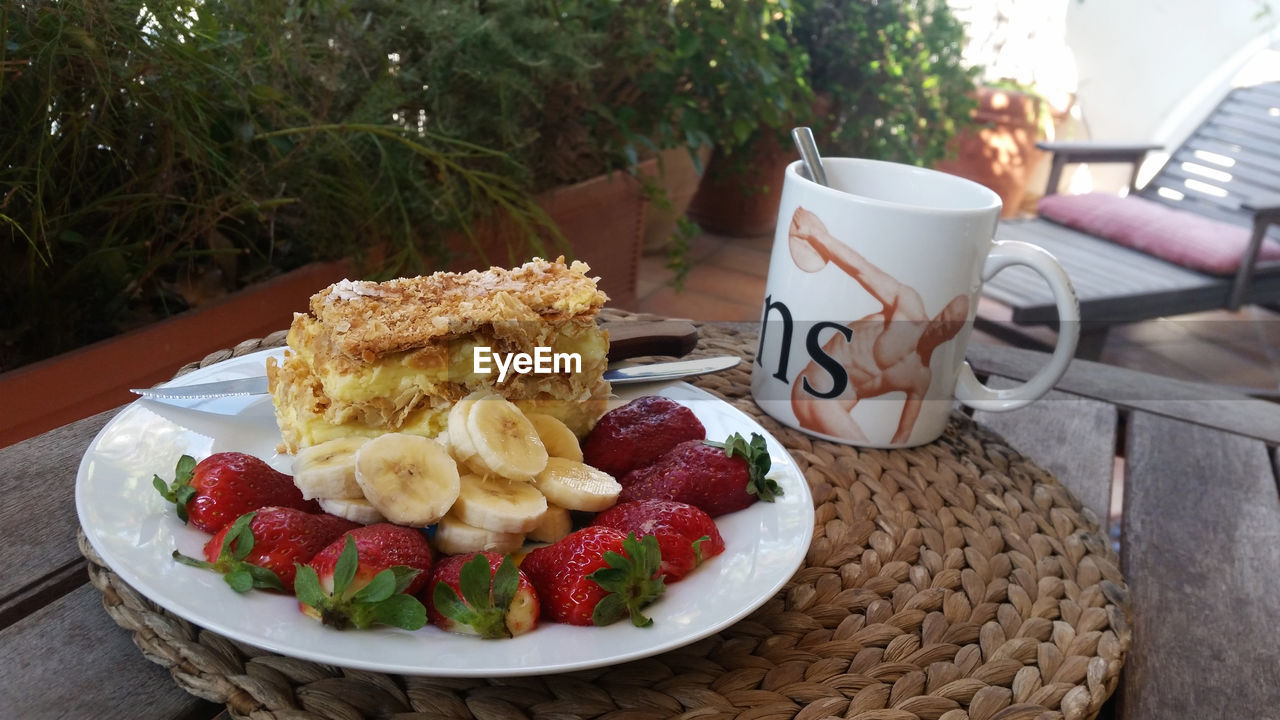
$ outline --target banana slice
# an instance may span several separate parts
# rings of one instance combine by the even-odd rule
[[[534,427],[549,456],[564,458],[581,462],[584,457],[577,437],[562,421],[550,415],[538,413],[533,413],[525,415]]]
[[[565,508],[554,505],[549,505],[547,510],[542,516],[537,525],[527,533],[526,540],[543,543],[553,543],[562,539],[571,533],[573,529],[570,512]]]
[[[437,522],[451,507],[459,495],[460,483],[457,465],[442,445],[426,437],[390,432],[366,443],[355,454],[356,478],[367,500],[389,521],[401,525],[421,527]]]
[[[363,494],[355,476],[355,452],[369,440],[365,437],[345,437],[331,440],[298,450],[292,464],[293,480],[305,499],[326,498],[362,498]]]
[[[471,407],[478,398],[483,397],[483,393],[478,391],[470,394],[457,401],[449,411],[447,423],[447,444],[452,454],[459,463],[463,463],[476,455],[476,450],[467,432],[466,420]]]
[[[459,495],[450,512],[460,520],[470,525],[497,532],[512,533],[524,533],[536,526],[547,509],[546,498],[529,483],[508,480],[501,477],[466,474],[461,477]]]
[[[318,504],[324,512],[364,525],[384,522],[386,518],[367,500],[363,498],[354,499],[320,498]]]
[[[563,458],[552,457],[548,461],[545,469],[534,478],[534,485],[547,499],[549,503],[571,510],[598,512],[607,509],[615,504],[622,487],[612,476],[589,465]]]
[[[524,540],[523,534],[497,532],[470,525],[457,518],[455,514],[449,513],[440,520],[435,532],[434,541],[437,550],[446,554],[461,554],[473,552],[488,551],[503,553],[514,552],[522,547]]]
[[[546,467],[548,454],[534,427],[517,406],[498,395],[484,395],[471,405],[466,417],[467,435],[475,450],[475,457],[470,459],[473,465],[478,463],[493,473],[511,480],[529,481]]]

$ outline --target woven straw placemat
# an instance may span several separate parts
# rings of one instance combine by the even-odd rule
[[[129,631],[147,658],[168,668],[179,685],[196,696],[227,705],[233,717],[263,720],[396,718],[606,718],[617,720],[660,718],[857,718],[861,720],[1092,718],[1115,688],[1129,641],[1127,595],[1114,553],[1094,518],[1048,473],[961,414],[954,415],[944,436],[934,444],[906,450],[860,450],[811,438],[782,426],[760,412],[749,397],[749,363],[693,381],[753,416],[789,448],[812,488],[816,512],[813,540],[804,565],[785,588],[750,617],[717,635],[656,657],[601,669],[549,676],[485,679],[407,677],[344,669],[275,655],[204,630],[165,611],[133,590],[105,565],[80,534],[80,546],[109,616]],[[755,334],[705,325],[696,355],[731,354],[753,357]],[[283,332],[208,356],[182,372],[285,342]]]

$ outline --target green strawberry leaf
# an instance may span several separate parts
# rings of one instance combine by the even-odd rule
[[[242,593],[246,592],[253,587],[253,578],[250,572],[243,567],[238,567],[223,575],[224,579],[229,586],[237,592]]]
[[[394,575],[396,583],[394,593],[400,593],[405,592],[414,579],[422,572],[420,570],[406,566],[393,566],[390,569]]]
[[[247,563],[243,563],[244,567],[251,576],[253,581],[252,587],[262,589],[271,589],[286,593],[286,589],[280,577],[271,569]]]
[[[703,535],[691,543],[695,558],[695,566],[701,565],[704,560],[704,557],[702,553],[702,544],[709,541],[709,535]]]
[[[426,613],[425,606],[414,597],[404,594],[395,594],[381,602],[371,606],[372,612],[368,614],[369,624],[357,624],[357,627],[366,628],[376,624],[386,625],[409,630],[417,630],[426,625]]]
[[[432,596],[433,603],[437,611],[442,615],[461,624],[472,626],[479,620],[479,616],[459,597],[452,587],[443,582],[437,582],[434,588]]]
[[[183,564],[194,567],[211,570],[215,570],[215,564],[187,556],[175,549],[172,553],[173,559]]]
[[[335,565],[333,573],[333,596],[339,598],[344,596],[354,577],[358,566],[358,550],[353,536],[348,533],[345,537],[344,546]]]
[[[600,600],[592,611],[592,623],[597,626],[608,626],[626,616],[628,611],[626,599],[620,593],[611,593]]]
[[[766,477],[771,467],[771,462],[765,438],[757,433],[753,433],[749,442],[739,433],[733,433],[724,442],[704,441],[705,444],[723,449],[727,457],[742,456],[748,463],[749,478],[746,491],[767,502],[772,502],[785,492],[775,480]]]
[[[241,561],[251,553],[255,540],[251,527],[251,523],[257,511],[251,511],[240,516],[232,523],[224,536],[219,552],[218,563]]]
[[[299,601],[306,605],[323,612],[329,605],[329,596],[324,592],[314,569],[309,566],[295,563],[297,570],[294,583],[294,592]]]
[[[385,600],[395,594],[396,582],[395,573],[388,569],[380,572],[366,585],[354,594],[351,599],[353,603],[377,603]]]
[[[459,585],[462,593],[462,597],[469,606],[479,611],[492,607],[493,603],[491,598],[492,582],[488,560],[482,555],[476,554],[473,558],[465,563],[460,572]]]
[[[512,637],[506,625],[506,615],[518,587],[519,576],[513,560],[509,555],[504,558],[496,573],[491,573],[488,561],[483,555],[477,554],[462,566],[459,576],[459,587],[463,593],[460,599],[454,589],[443,582],[438,582],[433,589],[432,598],[436,608],[442,615],[460,624],[469,626],[485,639]]]
[[[194,458],[188,455],[184,455],[180,457],[175,469],[175,480],[184,485],[188,485],[193,475],[193,471],[197,464]]]
[[[188,521],[187,504],[197,493],[196,489],[190,484],[196,464],[194,458],[188,455],[182,455],[176,466],[174,480],[168,484],[158,475],[153,476],[152,485],[166,501],[174,503],[178,517],[185,523]]]
[[[511,555],[505,555],[493,577],[492,600],[494,606],[502,611],[504,615],[509,608],[518,590],[519,584],[519,572]]]
[[[641,613],[641,609],[656,600],[665,590],[664,578],[658,574],[661,562],[661,554],[656,535],[647,535],[638,540],[633,532],[623,541],[623,554],[608,550],[602,557],[609,567],[595,571],[588,577],[609,593],[598,602],[592,613],[592,623],[598,625],[607,625],[629,614],[634,626],[641,627],[652,625],[652,620]]]

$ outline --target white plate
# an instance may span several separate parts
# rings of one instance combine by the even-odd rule
[[[673,586],[647,610],[655,624],[639,629],[624,621],[599,629],[547,623],[519,638],[490,641],[448,633],[431,626],[412,632],[396,629],[338,632],[301,615],[293,598],[264,592],[236,595],[216,574],[176,563],[170,556],[175,548],[197,557],[208,535],[183,525],[151,485],[154,473],[169,480],[179,456],[187,453],[199,459],[218,451],[238,451],[260,456],[282,471],[289,471],[290,457],[274,451],[280,437],[268,396],[190,402],[191,410],[142,399],[128,406],[105,426],[88,448],[77,473],[76,502],[80,521],[90,542],[109,566],[134,588],[169,611],[216,633],[280,654],[344,667],[411,675],[490,677],[542,674],[597,667],[642,658],[691,643],[734,624],[773,596],[797,570],[809,546],[814,518],[811,497],[804,478],[782,445],[748,416],[711,395],[684,383],[630,387],[615,402],[646,394],[661,394],[689,407],[707,428],[709,438],[723,438],[733,432],[760,433],[767,438],[775,478],[786,493],[774,503],[762,503],[717,519],[727,550]],[[235,358],[182,376],[174,385],[230,379],[260,374],[271,350]]]

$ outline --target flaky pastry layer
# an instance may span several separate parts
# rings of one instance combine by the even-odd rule
[[[521,267],[400,279],[384,283],[341,281],[312,296],[310,314],[296,314],[287,339],[289,347],[282,362],[268,361],[268,378],[285,447],[288,452],[336,437],[398,432],[434,435],[441,430],[452,403],[476,389],[490,388],[525,409],[554,415],[579,434],[585,434],[604,411],[610,386],[601,378],[607,364],[608,338],[594,320],[606,297],[596,289],[585,263],[535,260]],[[499,383],[496,369],[487,375],[474,373],[473,352],[477,346],[489,347],[493,353],[533,353],[536,347],[548,347],[559,353],[576,353],[581,359],[581,370],[540,374],[510,374]]]

